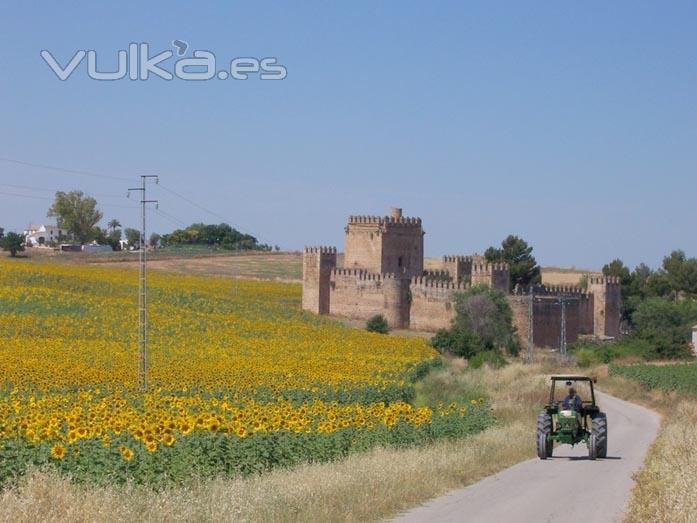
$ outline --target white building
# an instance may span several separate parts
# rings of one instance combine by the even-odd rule
[[[55,241],[57,241],[60,237],[68,235],[66,230],[53,225],[43,224],[30,224],[24,232],[26,246],[29,247],[43,246]]]

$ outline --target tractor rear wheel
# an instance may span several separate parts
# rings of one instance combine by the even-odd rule
[[[587,443],[588,447],[589,459],[593,460],[597,459],[598,455],[598,444],[595,433],[592,433],[589,438]]]
[[[607,418],[605,413],[598,413],[592,417],[592,424],[591,433],[595,436],[597,447],[597,458],[607,458],[608,432]]]
[[[553,442],[549,436],[552,434],[552,417],[544,410],[539,413],[537,420],[537,436],[536,440],[537,446],[537,454],[540,459],[546,459],[552,456],[553,450]]]

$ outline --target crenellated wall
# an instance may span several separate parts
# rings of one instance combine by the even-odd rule
[[[472,265],[471,282],[473,286],[480,285],[485,285],[500,291],[507,295],[510,290],[510,272],[508,264],[504,263],[475,263]]]
[[[469,256],[450,255],[442,257],[442,264],[443,270],[447,271],[455,282],[471,282],[473,258]]]
[[[455,314],[453,303],[455,293],[470,288],[469,284],[430,280],[426,277],[412,278],[409,289],[411,298],[410,317],[410,327],[417,330],[432,331],[449,327]]]
[[[353,319],[366,320],[375,315],[385,313],[385,302],[381,275],[373,273],[360,269],[336,269],[331,272],[329,292],[330,298],[329,314],[341,316]]]

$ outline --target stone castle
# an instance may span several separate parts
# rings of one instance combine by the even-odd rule
[[[424,270],[424,233],[421,219],[402,216],[402,209],[393,208],[389,216],[350,216],[345,231],[345,245],[342,268],[338,266],[337,248],[333,247],[305,247],[303,257],[303,309],[319,314],[327,314],[364,321],[377,314],[382,314],[392,328],[432,331],[449,327],[455,313],[453,305],[455,293],[482,284],[505,293],[514,315],[514,323],[521,341],[527,341],[531,324],[535,346],[559,347],[563,314],[566,340],[573,343],[581,335],[593,335],[597,337],[615,337],[619,335],[621,298],[619,282],[612,278],[589,278],[588,288],[535,286],[528,289],[517,288],[510,292],[510,277],[508,264],[487,263],[482,256],[443,256],[438,270]]]

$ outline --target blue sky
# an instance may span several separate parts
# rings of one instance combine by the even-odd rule
[[[541,264],[596,268],[614,257],[655,265],[674,247],[696,256],[697,190],[697,4],[693,2],[363,2],[279,3],[195,2],[139,3],[135,2],[5,3],[0,23],[0,157],[130,179],[94,178],[0,160],[0,227],[22,229],[26,223],[44,221],[52,190],[80,189],[97,196],[107,219],[117,217],[125,226],[136,226],[138,215],[124,191],[141,172],[158,173],[163,185],[199,204],[198,208],[157,187],[151,191],[166,215],[151,213],[151,230],[166,232],[181,223],[226,221],[271,243],[294,249],[307,244],[341,244],[347,214],[385,214],[391,205],[424,219],[427,255],[480,252],[512,232],[530,241]],[[116,65],[116,53],[132,42],[148,42],[154,52],[169,50],[173,39],[185,40],[194,49],[212,50],[221,63],[236,57],[274,57],[289,70],[283,81],[204,81],[161,80],[100,82],[88,79],[84,62],[67,82],[59,81],[38,54],[46,48],[63,64],[79,49],[96,50],[106,69]]]

